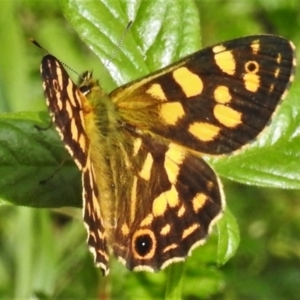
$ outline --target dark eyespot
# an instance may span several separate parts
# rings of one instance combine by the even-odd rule
[[[153,246],[153,242],[150,236],[151,235],[146,234],[144,235],[142,235],[136,238],[135,243],[135,249],[138,254],[143,257],[144,256],[148,254],[151,250]]]

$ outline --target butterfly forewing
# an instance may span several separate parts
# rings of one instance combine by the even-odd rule
[[[157,271],[173,262],[182,261],[197,246],[204,242],[211,229],[224,210],[225,202],[221,185],[217,176],[201,157],[201,154],[221,154],[233,152],[253,140],[267,125],[292,80],[295,66],[294,50],[292,44],[284,39],[274,36],[251,36],[230,41],[199,51],[166,68],[117,89],[108,96],[103,93],[97,81],[92,79],[89,72],[83,73],[79,87],[74,84],[60,62],[51,55],[47,55],[43,58],[41,69],[48,106],[59,134],[82,173],[83,193],[83,218],[88,231],[88,243],[98,265],[104,274],[108,274],[109,248],[131,270]]]
[[[122,116],[127,123],[153,132],[183,146],[202,153],[213,154],[229,153],[240,148],[254,139],[267,125],[281,99],[285,96],[287,90],[292,80],[295,66],[294,47],[290,42],[277,36],[252,36],[229,41],[197,52],[166,68],[144,78],[133,85],[122,87],[113,92],[112,96],[122,111]],[[137,107],[141,108],[134,115],[132,111]],[[151,120],[145,116],[146,112],[151,115]]]
[[[87,142],[88,140],[84,126],[83,113],[83,102],[84,98],[80,91],[70,78],[61,63],[56,58],[51,55],[46,55],[43,59],[41,65],[41,75],[42,75],[44,91],[48,106],[54,123],[66,147],[74,159],[79,168],[81,169],[86,165],[87,157]]]

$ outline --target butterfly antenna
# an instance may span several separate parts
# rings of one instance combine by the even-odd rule
[[[107,68],[111,62],[115,57],[120,49],[120,47],[122,44],[125,38],[133,23],[132,19],[131,21],[129,21],[121,37],[112,54],[105,65],[103,65]]]
[[[51,55],[54,55],[42,46],[35,40],[31,38],[30,41],[31,42],[36,46],[39,48],[43,50],[47,53]],[[80,74],[68,65],[59,59],[56,58],[61,64],[74,73],[80,77],[81,77],[81,74]]]
[[[126,36],[132,25],[133,21],[129,21],[116,47],[108,61],[107,64],[105,64],[106,69],[116,55]],[[53,54],[50,52],[41,45],[35,40],[31,38],[30,40],[33,44],[39,48],[43,49],[45,52],[51,55]],[[74,73],[80,77],[83,76],[77,72],[72,68],[68,65],[59,59],[57,59],[61,64]]]

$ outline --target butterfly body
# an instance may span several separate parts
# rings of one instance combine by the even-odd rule
[[[157,271],[164,268],[171,263],[184,260],[194,248],[204,243],[213,226],[225,210],[225,201],[220,181],[210,166],[201,158],[201,154],[218,155],[234,152],[253,140],[267,125],[292,80],[295,63],[293,45],[289,42],[277,36],[252,36],[229,41],[194,53],[174,64],[121,87],[106,95],[88,71],[84,73],[78,85],[72,82],[61,63],[51,55],[44,56],[41,68],[47,102],[56,127],[64,143],[82,173],[83,193],[83,217],[88,233],[88,243],[96,261],[104,273],[108,274],[109,249],[131,270]]]

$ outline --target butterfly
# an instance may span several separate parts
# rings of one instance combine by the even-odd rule
[[[281,100],[285,97],[294,75],[295,64],[294,47],[292,43],[280,37],[271,35],[255,35],[232,40],[198,51],[160,70],[118,88],[109,94],[105,93],[90,72],[83,73],[77,85],[72,81],[61,62],[49,53],[42,59],[41,70],[44,90],[49,110],[61,138],[82,174],[83,196],[83,218],[88,234],[87,241],[96,263],[106,276],[109,271],[110,250],[131,271],[155,271],[163,269],[171,263],[185,260],[194,248],[204,243],[213,226],[225,210],[225,200],[221,183],[215,172],[202,158],[203,154],[216,156],[231,153],[250,143],[267,125]]]

